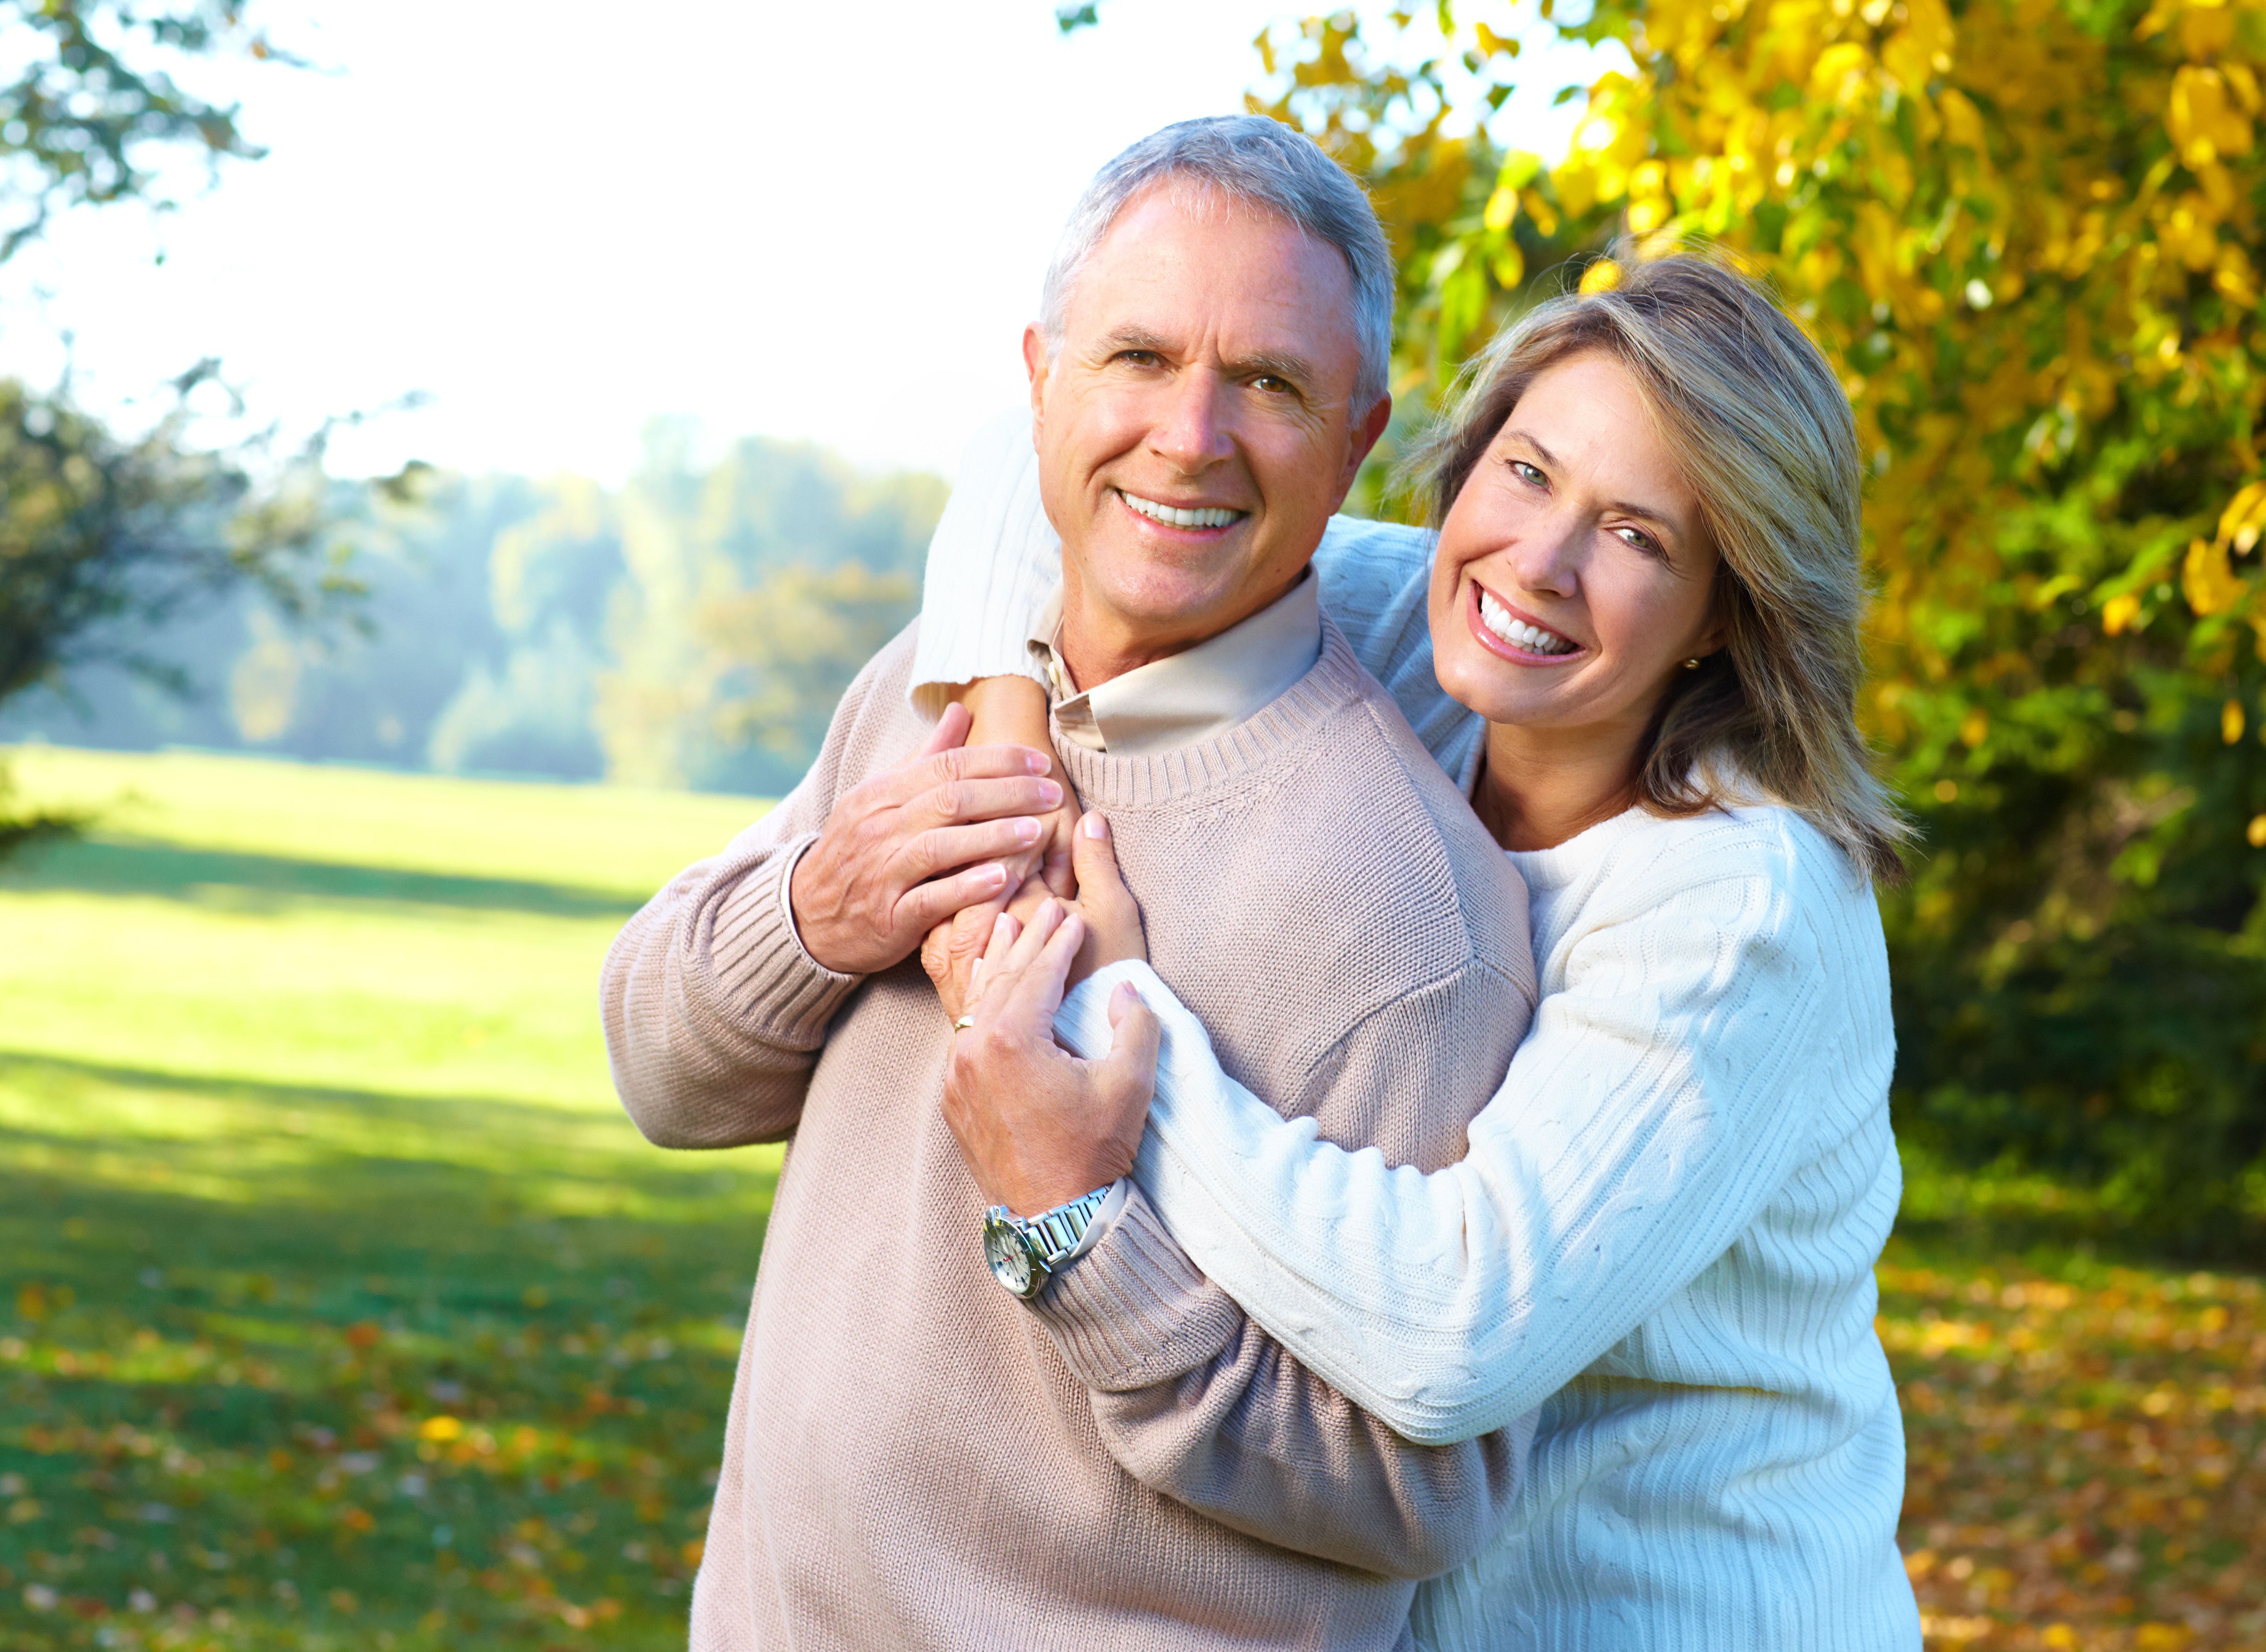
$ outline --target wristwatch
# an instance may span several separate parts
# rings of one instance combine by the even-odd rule
[[[1115,1182],[1028,1219],[1017,1217],[1004,1205],[988,1210],[983,1222],[983,1244],[987,1264],[1001,1285],[1013,1295],[1027,1301],[1039,1295],[1056,1269],[1077,1253],[1087,1230],[1116,1187]]]

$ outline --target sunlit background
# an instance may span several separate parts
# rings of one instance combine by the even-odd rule
[[[143,148],[154,176],[116,205],[70,203],[0,262],[0,1652],[386,1652],[679,1647],[778,1150],[662,1154],[639,1140],[615,1100],[593,1000],[607,942],[671,870],[719,849],[803,773],[849,677],[915,613],[926,545],[965,435],[1023,394],[1017,344],[1059,223],[1102,160],[1166,121],[1255,105],[1319,135],[1371,188],[1398,255],[1395,444],[1480,346],[1528,303],[1688,239],[1721,244],[1770,284],[1842,375],[1867,466],[1873,654],[1859,718],[1919,836],[1909,883],[1880,892],[1895,983],[1904,1205],[1877,1282],[1910,1450],[1902,1544],[1931,1652],[2250,1652],[2266,1633],[2266,467],[2263,464],[2266,0],[1568,0],[1381,1],[1312,17],[1290,0],[1101,0],[1066,30],[1052,0],[601,5],[508,0],[0,0],[0,236],[86,152],[67,98],[34,108],[15,91],[70,25],[125,46],[124,16],[219,24],[212,52],[125,54],[225,110],[262,153],[204,167],[194,123]],[[1353,508],[1395,509],[1369,472]]]
[[[413,457],[456,470],[625,477],[653,417],[690,416],[712,445],[749,434],[818,441],[861,464],[950,472],[969,431],[1021,393],[1019,342],[1052,240],[1085,181],[1117,149],[1171,120],[1236,110],[1256,77],[1253,39],[1283,13],[1268,0],[1148,0],[1108,7],[1107,26],[1065,34],[1042,0],[888,0],[856,7],[678,0],[640,6],[283,0],[259,10],[267,37],[311,67],[238,61],[198,65],[182,77],[216,100],[241,99],[245,131],[271,152],[202,194],[192,164],[179,211],[72,215],[0,274],[0,370],[52,377],[68,333],[84,398],[114,407],[212,355],[258,415],[295,426],[429,397],[340,439],[333,462],[345,474],[389,471]],[[1562,149],[1576,110],[1551,102],[1558,85],[1586,83],[1589,54],[1537,33],[1537,68],[1492,123],[1531,149]]]

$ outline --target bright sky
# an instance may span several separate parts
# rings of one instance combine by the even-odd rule
[[[338,440],[333,464],[347,474],[389,471],[413,455],[446,466],[622,475],[654,415],[691,414],[713,444],[749,432],[822,441],[863,463],[950,470],[969,430],[1022,394],[1018,341],[1056,233],[1085,179],[1126,143],[1176,118],[1234,110],[1260,72],[1251,40],[1267,23],[1311,9],[1294,0],[1102,0],[1100,26],[1063,38],[1049,0],[868,0],[837,7],[764,0],[650,0],[634,8],[570,0],[267,0],[251,14],[319,72],[245,62],[190,68],[186,84],[244,104],[244,127],[272,153],[192,186],[178,213],[79,210],[0,272],[0,371],[54,382],[66,332],[81,399],[113,415],[204,355],[218,355],[256,418],[302,430],[325,416],[428,397]],[[1549,107],[1556,87],[1591,74],[1579,53],[1529,48],[1524,84],[1493,128],[1518,147],[1561,150],[1575,109]]]

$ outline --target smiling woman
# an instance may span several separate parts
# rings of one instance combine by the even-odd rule
[[[1217,1286],[1346,1398],[1414,1441],[1463,1442],[1541,1407],[1520,1502],[1484,1554],[1419,1590],[1410,1621],[1416,1645],[1914,1648],[1920,1624],[1895,1543],[1904,1449],[1872,1280],[1901,1185],[1887,1103],[1894,1044],[1875,879],[1894,874],[1900,824],[1883,801],[1853,720],[1860,674],[1858,471],[1851,410],[1824,357],[1765,296],[1730,270],[1681,256],[1636,266],[1615,287],[1538,306],[1488,352],[1422,458],[1433,485],[1437,532],[1333,520],[1313,559],[1323,604],[1470,800],[1525,883],[1541,993],[1531,1027],[1452,1166],[1421,1174],[1293,1125],[1224,1069],[1200,1020],[1147,963],[1112,964],[1063,997],[1072,942],[1016,943],[985,967],[946,1108],[981,1186],[1006,1163],[1091,1168],[1143,1124],[1138,1100],[1100,1106],[1098,1076],[1149,1064],[1129,986],[1164,1025],[1133,1181],[1173,1235],[1112,1329],[1137,1366],[1180,1334],[1176,1313]],[[997,634],[966,593],[1028,613],[1053,581],[1020,525],[1003,521],[997,538],[942,533],[932,549],[921,641],[961,665],[951,638]],[[1081,901],[1109,912],[1125,899],[1108,854],[1080,857]],[[1032,1209],[1093,1185],[1068,1172],[1025,1191]],[[1397,1105],[1436,1100],[1412,1078]]]
[[[1795,808],[1875,877],[1894,879],[1906,829],[1890,807],[1851,713],[1861,669],[1859,468],[1846,398],[1824,360],[1784,315],[1735,274],[1682,256],[1635,265],[1614,287],[1537,307],[1471,365],[1453,412],[1410,457],[1440,529],[1429,613],[1441,686],[1488,720],[1488,770],[1519,773],[1524,822],[1502,815],[1510,794],[1490,784],[1474,800],[1508,848],[1553,844],[1636,800],[1665,815],[1690,815],[1725,802],[1773,799]]]

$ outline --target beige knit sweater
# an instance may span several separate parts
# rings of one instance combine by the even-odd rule
[[[804,785],[720,857],[689,867],[628,925],[606,961],[602,997],[616,1084],[640,1129],[662,1146],[710,1147],[792,1137],[747,1327],[691,1630],[695,1648],[1402,1648],[1414,1579],[1458,1564],[1480,1549],[1514,1493],[1528,1429],[1429,1449],[1398,1437],[1297,1364],[1188,1262],[1137,1190],[1106,1238],[1027,1307],[989,1277],[977,1239],[983,1202],[938,1111],[950,1028],[916,961],[861,982],[828,971],[802,952],[783,908],[780,871],[848,787],[905,759],[927,731],[907,707],[910,630],[853,683]],[[1334,627],[1312,670],[1271,705],[1212,741],[1139,759],[1064,748],[1069,774],[1090,806],[1107,810],[1128,881],[1144,906],[1155,967],[1206,1023],[1226,1069],[1334,1140],[1429,1168],[1449,1162],[1526,1027],[1534,997],[1524,888]]]

